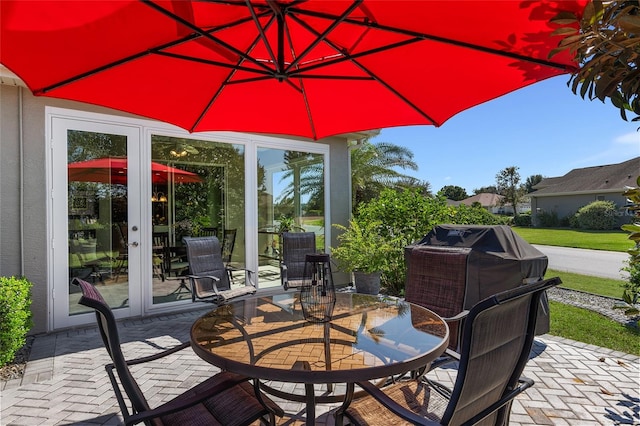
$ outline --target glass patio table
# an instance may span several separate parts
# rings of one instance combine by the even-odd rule
[[[353,397],[353,382],[380,379],[416,370],[427,365],[444,352],[448,344],[449,330],[443,319],[428,309],[392,298],[352,293],[338,293],[331,320],[323,323],[309,322],[304,318],[299,299],[299,292],[292,291],[266,296],[257,296],[219,306],[196,320],[191,329],[191,344],[195,352],[204,360],[222,369],[261,380],[260,387],[265,392],[291,400],[306,403],[307,424],[313,424],[315,417],[315,403],[350,401]],[[305,395],[298,395],[273,388],[263,381],[305,383]],[[326,384],[330,393],[315,396],[314,384]],[[335,383],[347,384],[344,395],[331,392]]]

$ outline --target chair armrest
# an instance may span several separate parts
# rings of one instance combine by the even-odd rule
[[[191,287],[192,302],[196,302],[196,297],[200,300],[207,300],[216,301],[221,298],[220,291],[217,287],[216,283],[220,282],[220,278],[213,276],[185,275],[189,280]],[[215,297],[210,298],[206,296],[202,296],[197,290],[196,280],[202,279],[207,278],[212,280],[212,290],[215,296]]]
[[[467,317],[469,313],[469,310],[464,310],[452,317],[441,318],[446,322],[453,322],[458,321]]]
[[[226,390],[248,379],[247,377],[228,372],[221,372],[214,376],[215,377],[199,384],[183,394],[168,402],[158,407],[151,410],[135,414],[125,420],[125,425],[131,425],[139,423],[183,410],[193,406]]]
[[[357,385],[370,395],[386,408],[398,416],[416,425],[438,426],[441,425],[402,407],[387,395],[384,392],[384,391],[373,384],[369,382],[357,382]]]
[[[153,355],[127,360],[126,363],[128,365],[134,365],[156,360],[177,352],[191,346],[190,345],[190,342],[181,343],[181,344],[161,352],[157,353]]]
[[[468,420],[467,424],[475,424],[479,422],[483,419],[507,404],[511,403],[514,398],[525,390],[534,385],[534,380],[525,377],[521,377],[518,381],[518,385],[514,388],[506,391],[508,392],[499,400],[472,418]]]
[[[240,271],[244,271],[247,275],[247,280],[250,285],[254,287],[256,287],[256,285],[253,278],[256,274],[255,271],[245,268],[238,268],[233,266],[227,265],[225,270],[232,272]]]

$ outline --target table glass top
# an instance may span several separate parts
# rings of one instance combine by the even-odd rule
[[[363,369],[405,363],[428,355],[435,351],[442,352],[448,341],[448,328],[442,319],[427,309],[391,298],[350,293],[338,293],[331,321],[323,323],[308,322],[303,316],[298,293],[290,292],[266,297],[257,297],[222,305],[195,321],[191,333],[192,344],[201,357],[222,368],[228,367],[227,362],[274,370],[306,369],[319,372]]]

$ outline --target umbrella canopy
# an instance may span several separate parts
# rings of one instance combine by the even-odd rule
[[[312,0],[108,1],[1,1],[0,62],[20,77],[35,94],[74,100],[101,105],[175,124],[190,131],[226,130],[297,135],[315,139],[348,132],[404,125],[432,124],[438,126],[458,112],[546,78],[566,73],[577,68],[566,51],[548,60],[548,53],[558,45],[559,38],[550,36],[556,28],[548,21],[562,10],[580,14],[587,0],[491,1]]]
[[[68,181],[92,182],[118,184],[127,184],[127,159],[116,157],[106,157],[86,161],[71,163],[68,166]],[[202,182],[202,179],[197,174],[176,168],[163,164],[152,162],[152,180],[153,184],[165,184],[170,181],[177,183],[191,183]]]

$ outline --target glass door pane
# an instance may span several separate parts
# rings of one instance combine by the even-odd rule
[[[258,184],[258,238],[259,282],[260,288],[281,286],[280,273],[280,234],[285,231],[300,232],[314,232],[316,236],[316,246],[319,251],[324,251],[325,246],[324,167],[324,155],[299,151],[268,148],[258,148],[257,152],[258,164],[257,168]]]
[[[222,242],[224,260],[240,268],[245,268],[245,200],[244,146],[240,145],[155,135],[152,135],[152,174],[151,221],[153,228],[153,266],[153,304],[160,304],[192,299],[187,284],[188,264],[182,238],[186,236],[216,236]]]
[[[68,206],[67,224],[68,228],[68,256],[69,278],[78,277],[97,285],[102,295],[112,308],[125,308],[129,306],[128,243],[128,180],[127,137],[123,135],[76,130],[67,130],[67,158],[68,180],[67,186]],[[92,310],[77,304],[79,290],[73,286],[69,286],[69,315],[78,315]]]
[[[81,295],[77,287],[71,284],[73,277],[79,277],[95,285],[113,309],[114,315],[118,318],[141,314],[140,256],[137,234],[140,216],[139,189],[139,166],[140,130],[135,127],[64,117],[52,117],[51,122],[51,213],[48,234],[52,257],[49,265],[50,277],[49,282],[52,298],[52,327],[56,329],[95,322],[93,311],[78,304]]]

